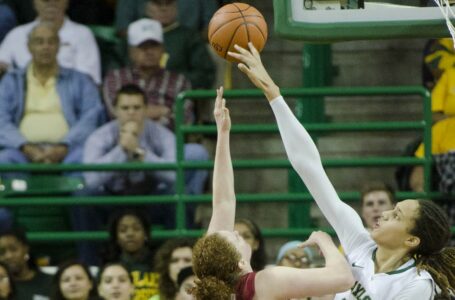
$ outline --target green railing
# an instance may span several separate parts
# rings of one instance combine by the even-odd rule
[[[81,205],[170,203],[176,205],[176,228],[172,230],[154,230],[153,234],[155,238],[167,238],[179,236],[201,236],[202,230],[185,230],[185,203],[211,202],[211,195],[185,195],[184,170],[190,168],[213,169],[213,161],[203,162],[183,161],[184,136],[191,133],[216,134],[216,127],[207,125],[182,125],[176,127],[177,149],[177,163],[154,164],[141,163],[90,165],[81,164],[49,165],[32,164],[14,165],[0,165],[0,172],[24,171],[41,173],[67,171],[147,170],[169,169],[177,171],[176,193],[172,195],[123,196],[67,197],[38,197],[0,198],[0,206],[56,206]],[[430,191],[431,173],[431,111],[430,94],[426,89],[416,86],[407,86],[403,87],[317,88],[283,89],[281,94],[285,97],[326,96],[362,96],[385,95],[417,95],[423,98],[424,120],[412,122],[361,122],[322,124],[304,124],[309,131],[329,132],[340,131],[385,131],[416,130],[424,132],[424,141],[425,155],[424,159],[409,157],[378,157],[331,159],[323,160],[324,167],[360,167],[410,165],[423,165],[425,180],[424,193],[401,192],[397,193],[397,199],[414,198],[438,198],[442,195]],[[30,232],[30,240],[55,242],[81,240],[81,239],[92,240],[105,239],[107,232]],[[238,202],[290,202],[311,201],[311,196],[307,193],[262,193],[260,194],[238,194]],[[265,160],[235,160],[233,164],[235,169],[291,168],[289,161],[285,159]],[[214,100],[216,91],[190,91],[179,95],[176,106],[176,124],[183,124],[183,99]],[[243,124],[232,126],[231,134],[248,133],[266,134],[279,133],[276,124]],[[286,237],[305,236],[311,232],[314,228],[281,228],[279,229],[264,229],[264,236],[269,237],[281,236]],[[264,98],[259,90],[232,90],[225,92],[225,98],[243,98],[247,99]],[[340,192],[340,198],[346,201],[358,200],[361,195],[357,192]]]

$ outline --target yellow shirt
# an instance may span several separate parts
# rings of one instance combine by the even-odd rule
[[[455,115],[455,69],[451,68],[446,70],[437,82],[432,92],[432,112],[443,112],[446,116]]]
[[[21,133],[27,141],[34,143],[56,143],[61,141],[69,131],[69,127],[61,108],[60,98],[56,89],[56,77],[50,78],[43,86],[33,74],[33,65],[29,65],[27,72],[27,89],[24,114],[19,127]]]
[[[455,117],[451,117],[440,121],[434,124],[432,128],[432,154],[434,155],[443,154],[455,150]],[[421,143],[415,153],[415,156],[422,158],[424,155],[424,147]]]

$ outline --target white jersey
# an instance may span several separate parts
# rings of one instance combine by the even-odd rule
[[[422,271],[418,275],[414,260],[410,260],[394,271],[386,273],[374,273],[375,266],[374,262],[377,245],[372,241],[363,245],[350,253],[347,258],[356,281],[353,287],[347,292],[337,294],[334,299],[339,300],[347,300],[356,299],[360,300],[381,299],[408,299],[412,297],[403,291],[412,289],[413,294],[417,293],[421,297],[413,299],[432,299],[434,290],[430,274],[426,271]],[[431,295],[430,298],[425,298],[425,295]]]
[[[377,246],[365,229],[359,216],[350,206],[341,201],[323,168],[319,153],[310,136],[296,118],[281,96],[272,101],[271,105],[276,118],[282,139],[289,159],[293,167],[300,176],[324,215],[336,232],[350,264],[356,283],[350,290],[336,295],[335,299],[382,300],[428,300],[434,298],[434,283],[429,273],[425,271],[417,272],[414,260],[410,260],[393,272],[385,273],[375,273],[374,257]]]

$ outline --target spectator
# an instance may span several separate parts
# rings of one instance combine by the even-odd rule
[[[251,265],[254,271],[258,271],[263,270],[267,262],[264,240],[261,231],[256,223],[249,219],[237,219],[234,225],[234,230],[237,231],[250,246],[252,250]]]
[[[113,103],[119,89],[124,85],[132,83],[141,87],[145,91],[147,105],[146,110],[147,116],[172,130],[174,129],[174,117],[175,99],[180,92],[190,89],[190,84],[183,75],[161,68],[159,62],[163,50],[162,45],[162,28],[158,22],[146,19],[142,19],[133,23],[129,26],[128,40],[130,45],[130,54],[132,66],[122,69],[113,71],[108,74],[105,80],[103,89],[106,102],[106,106],[110,108],[111,116],[115,115]],[[202,193],[209,172],[205,170],[192,169],[185,172],[185,184],[187,194],[197,195]],[[197,161],[209,160],[207,151],[202,145],[195,143],[189,143],[184,146],[184,160]],[[185,117],[186,123],[190,123],[194,120],[191,102],[187,101],[185,105]],[[187,205],[187,213],[188,226],[192,227],[194,216],[195,205]]]
[[[315,256],[314,251],[309,247],[301,248],[297,247],[303,242],[295,240],[288,242],[281,246],[277,255],[276,264],[280,266],[299,268],[303,269],[312,267],[313,260]]]
[[[149,300],[171,300],[175,298],[178,292],[178,288],[177,281],[179,272],[184,268],[192,265],[192,251],[194,244],[194,240],[185,238],[179,238],[175,239],[169,240],[163,244],[157,252],[154,259],[155,269],[159,274],[159,295],[153,297]]]
[[[195,300],[196,298],[188,292],[190,290],[195,287],[194,283],[196,279],[196,277],[191,266],[190,266],[183,268],[179,273],[177,279],[177,285],[178,291],[175,300]]]
[[[146,95],[147,113],[148,117],[158,122],[174,131],[174,113],[175,99],[179,93],[191,89],[191,84],[182,74],[163,69],[160,65],[160,60],[164,50],[162,45],[163,41],[162,28],[158,22],[146,19],[142,19],[131,24],[129,28],[128,42],[130,46],[129,53],[132,65],[125,68],[112,71],[107,75],[104,81],[103,91],[105,100],[111,117],[115,116],[113,103],[119,89],[126,84],[132,83],[137,85],[145,91]],[[187,101],[185,104],[185,122],[192,123],[194,119],[192,102]]]
[[[54,277],[53,276],[52,300],[94,300],[96,296],[96,291],[93,278],[87,266],[82,263],[74,261],[70,261],[59,266],[58,270]]]
[[[0,83],[0,139],[0,164],[25,163],[29,162],[38,163],[73,163],[80,162],[82,157],[82,147],[86,138],[96,127],[99,120],[102,107],[97,88],[91,79],[86,75],[79,72],[61,67],[57,63],[56,57],[59,46],[59,39],[54,27],[44,24],[39,24],[30,32],[28,46],[32,55],[32,61],[26,68],[12,71],[6,74]],[[2,219],[1,225],[10,221]]]
[[[104,263],[121,262],[129,271],[133,280],[133,285],[135,289],[135,295],[132,299],[148,299],[152,296],[158,294],[158,279],[159,275],[153,271],[153,255],[151,247],[150,234],[150,224],[146,216],[139,211],[135,210],[121,210],[114,215],[108,228],[109,232],[109,242],[103,254]]]
[[[215,66],[204,42],[198,32],[180,25],[177,19],[178,11],[177,0],[149,0],[145,7],[146,16],[158,21],[162,24],[164,33],[164,46],[166,51],[167,61],[165,65],[166,69],[182,73],[190,80],[193,89],[211,89],[214,82],[215,72]],[[185,14],[189,13],[185,11]]]
[[[94,131],[86,141],[83,156],[83,162],[92,164],[109,163],[142,162],[156,163],[175,162],[175,136],[169,129],[147,118],[144,93],[139,87],[129,84],[120,89],[114,101],[117,119],[113,120]],[[84,172],[86,188],[77,195],[124,195],[167,194],[174,192],[175,171],[132,171],[130,172]],[[103,227],[112,211],[109,207],[101,207],[84,206],[72,208],[72,221],[74,230],[98,230]],[[152,207],[147,208],[153,221],[168,228],[174,227],[174,214],[170,204],[156,204]],[[92,249],[87,243],[81,241],[80,246],[81,259],[88,264],[96,264]]]
[[[7,33],[16,26],[16,18],[13,11],[12,10],[8,5],[1,0],[0,1],[0,45]]]
[[[101,83],[100,57],[97,45],[93,35],[89,29],[83,25],[73,22],[64,15],[68,5],[68,0],[34,0],[34,6],[38,15],[37,20],[17,27],[8,33],[0,46],[0,68],[4,71],[8,68],[25,68],[32,58],[32,56],[27,46],[27,38],[29,34],[36,25],[42,22],[50,23],[58,30],[58,34],[60,38],[60,48],[58,54],[58,61],[61,66],[75,69],[83,73],[89,74],[97,84]]]
[[[378,220],[382,217],[382,213],[388,210],[392,210],[396,203],[396,200],[394,196],[394,190],[388,185],[382,182],[368,182],[362,187],[361,194],[361,216],[363,220],[364,224],[368,231],[372,231],[374,227]]]
[[[207,30],[210,19],[217,9],[219,5],[216,0],[178,0],[177,4],[178,6],[178,22],[183,26],[195,30],[200,31],[203,39],[207,39]],[[126,36],[126,32],[129,24],[145,16],[144,11],[145,5],[148,0],[117,0],[115,27],[120,37]]]
[[[98,293],[101,299],[108,300],[129,300],[133,299],[134,291],[134,287],[132,283],[132,279],[126,267],[120,263],[110,263],[101,268],[98,277]]]
[[[9,300],[10,300],[14,299],[15,293],[15,288],[12,276],[6,264],[2,262],[0,262],[0,299]]]
[[[52,278],[51,276],[41,272],[35,264],[31,254],[30,253],[30,247],[24,231],[17,229],[11,229],[0,234],[0,262],[6,264],[11,272],[12,277],[16,288],[16,292],[15,299],[18,300],[43,299],[41,300],[49,299],[49,287],[51,286]]]

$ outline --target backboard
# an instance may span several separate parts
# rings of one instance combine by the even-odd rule
[[[432,38],[451,37],[447,28],[446,21],[439,7],[423,7],[374,2],[351,0],[274,0],[275,33],[284,38],[295,39],[312,42],[330,42],[356,40],[391,39],[398,38]],[[355,8],[361,6],[365,8]]]

